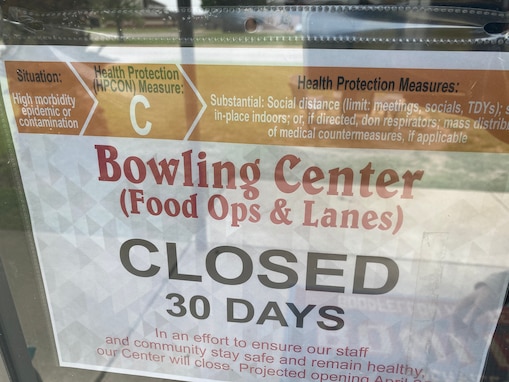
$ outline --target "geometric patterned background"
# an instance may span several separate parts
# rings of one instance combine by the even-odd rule
[[[260,377],[256,370],[242,371],[240,364],[263,368],[288,369],[305,372],[308,380],[312,373],[351,374],[395,379],[414,374],[373,372],[367,364],[408,366],[437,381],[476,381],[505,291],[507,232],[509,221],[505,189],[492,192],[470,189],[443,189],[439,187],[456,163],[476,163],[476,173],[456,171],[456,176],[475,177],[481,185],[506,176],[496,171],[505,155],[403,152],[269,147],[146,140],[76,137],[23,134],[14,137],[20,169],[27,198],[61,365],[150,376],[173,376],[188,380],[254,380]],[[230,160],[237,167],[260,158],[259,199],[261,221],[231,226],[231,211],[223,221],[209,217],[207,202],[212,195],[221,194],[231,203],[245,202],[241,190],[156,185],[148,180],[136,186],[123,179],[117,182],[99,181],[95,144],[116,146],[122,159],[133,154],[144,159],[178,158],[186,150],[207,152],[207,163]],[[322,194],[310,196],[301,191],[285,195],[275,187],[273,175],[276,162],[289,153],[303,159],[294,174],[313,164],[323,169],[346,166],[360,171],[369,161],[377,171],[390,167],[399,173],[424,169],[423,182],[417,182],[413,199],[359,197],[354,184],[355,197],[333,197]],[[396,233],[375,229],[302,226],[304,200],[311,200],[317,217],[325,208],[397,212],[397,205],[402,210],[403,227]],[[397,287],[385,295],[361,295],[351,293],[357,256],[376,256],[392,258],[400,268]],[[196,193],[198,219],[150,215],[144,212],[126,218],[120,207],[121,193],[125,189],[142,189],[145,196],[183,200]],[[213,248],[229,245],[247,252],[254,268],[250,279],[241,285],[227,285],[213,280],[206,267],[206,256]],[[346,254],[346,261],[322,262],[317,267],[344,269],[343,276],[318,276],[319,284],[345,286],[345,293],[305,291],[307,252]],[[297,272],[298,284],[288,289],[267,288],[257,279],[260,274],[283,283],[286,278],[260,266],[259,256],[268,249],[288,251],[295,255],[298,262],[280,264]],[[467,327],[455,325],[465,317],[457,308],[482,280],[492,280],[492,305]],[[151,241],[158,249],[152,254],[139,247],[130,255],[137,268],[161,267],[154,277],[136,277],[123,267],[118,253],[123,242],[133,238]],[[165,295],[178,292],[188,301],[194,296],[203,296],[210,304],[210,316],[202,320],[188,313],[183,317],[173,317],[165,310],[175,309]],[[302,345],[303,352],[270,351],[277,363],[245,361],[245,354],[263,353],[250,347],[253,341]],[[227,299],[242,299],[253,304],[253,318],[245,323],[227,322]],[[323,306],[342,307],[344,328],[334,331],[320,330],[318,309]],[[179,273],[202,276],[201,282],[168,278],[166,242],[176,243]],[[243,271],[238,256],[223,254],[218,259],[217,268],[224,277],[233,279]],[[370,347],[367,358],[356,358],[312,353],[314,348],[346,348]],[[269,218],[277,198],[285,198],[293,224],[273,224]],[[361,372],[311,365],[312,360],[361,362]],[[383,269],[368,267],[366,283],[376,287],[385,281]],[[301,310],[315,304],[300,328],[287,302]],[[279,363],[279,356],[306,357],[305,365],[284,366]],[[219,350],[239,355],[237,361],[216,355]],[[235,339],[248,341],[245,349],[234,345]],[[209,362],[212,368],[197,367],[195,362]],[[236,315],[246,314],[239,303],[235,307]],[[204,342],[207,334],[217,343]],[[232,370],[217,370],[224,363]],[[265,376],[268,381],[281,378]],[[198,298],[198,316],[202,313]]]

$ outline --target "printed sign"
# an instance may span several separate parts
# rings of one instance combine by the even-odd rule
[[[504,54],[465,52],[404,52],[243,49],[136,49],[136,57],[127,48],[17,47],[5,50],[2,88],[34,234],[60,362],[64,366],[190,381],[277,381],[406,382],[479,381],[506,292],[509,212],[507,165],[509,148],[509,93],[506,88],[507,58]],[[503,351],[495,355],[504,362]]]

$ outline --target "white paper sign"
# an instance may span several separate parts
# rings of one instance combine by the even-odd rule
[[[506,89],[507,56],[501,54],[410,52],[207,49],[188,50],[151,48],[123,49],[15,47],[5,50],[2,88],[33,229],[60,362],[64,366],[191,381],[286,381],[403,382],[478,381],[506,292],[509,213],[507,185],[509,101]]]

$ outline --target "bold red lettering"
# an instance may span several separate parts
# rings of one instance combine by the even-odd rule
[[[303,175],[303,188],[308,194],[313,195],[320,193],[324,188],[323,186],[318,187],[314,187],[313,184],[314,183],[323,179],[324,179],[324,173],[319,167],[313,166],[306,169]]]
[[[129,156],[124,162],[123,167],[126,178],[131,182],[136,184],[141,183],[145,180],[146,176],[146,169],[145,164],[141,158],[134,156]],[[133,163],[136,170],[133,173]]]
[[[398,192],[397,190],[389,191],[387,190],[387,186],[391,185],[399,181],[399,177],[395,170],[390,169],[386,169],[379,174],[377,178],[376,185],[376,189],[379,196],[383,198],[389,198],[393,196]],[[388,179],[385,177],[388,176]]]
[[[121,169],[120,165],[116,161],[118,156],[118,152],[116,148],[112,146],[96,145],[95,146],[97,153],[99,169],[99,181],[118,181],[121,175]],[[110,167],[112,171],[111,176],[109,170],[108,172],[108,167]]]
[[[424,174],[424,170],[419,170],[413,173],[411,173],[409,169],[408,171],[407,171],[403,174],[402,178],[404,179],[404,183],[403,192],[401,198],[408,199],[413,199],[412,189],[414,180],[421,180]]]
[[[291,193],[297,190],[300,185],[300,181],[292,185],[287,182],[284,175],[284,170],[285,162],[289,162],[289,168],[292,169],[301,161],[298,157],[288,154],[290,155],[286,155],[279,160],[275,168],[275,172],[274,176],[276,185],[280,191],[287,193]]]
[[[372,195],[372,193],[369,189],[370,177],[375,172],[371,167],[372,163],[370,162],[361,170],[360,171],[361,175],[360,188],[360,193],[362,197],[368,197]]]
[[[162,184],[164,179],[168,185],[173,185],[174,183],[177,170],[179,164],[179,160],[173,159],[169,160],[163,159],[157,163],[155,159],[151,158],[147,163],[150,168],[155,180],[157,184]]]

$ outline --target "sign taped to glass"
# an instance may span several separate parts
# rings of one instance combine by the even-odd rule
[[[191,381],[286,380],[369,382],[479,381],[507,288],[507,175],[509,112],[506,57],[502,53],[373,51],[343,51],[255,49],[195,49],[193,61],[186,59],[186,49],[144,48],[136,56],[122,48],[61,47],[49,50],[28,46],[6,51],[2,72],[4,97],[35,238],[60,364],[64,366]]]

